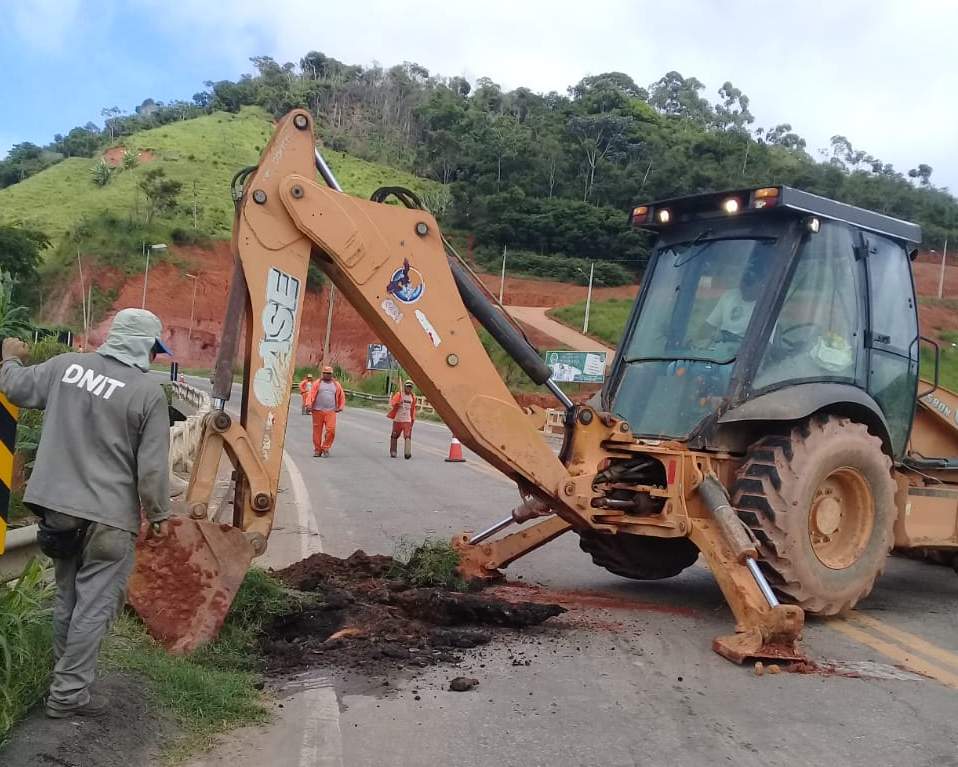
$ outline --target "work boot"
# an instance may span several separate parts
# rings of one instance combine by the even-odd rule
[[[404,458],[408,460],[412,457],[411,440],[406,438],[404,441]]]
[[[319,450],[314,450],[313,455],[313,457],[322,457],[322,452]]]
[[[75,717],[98,718],[104,716],[108,713],[108,707],[106,699],[102,697],[91,697],[85,705],[63,709],[52,707],[48,699],[45,709],[46,716],[55,719],[59,719]]]

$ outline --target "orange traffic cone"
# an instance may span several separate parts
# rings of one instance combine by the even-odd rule
[[[444,460],[447,462],[465,462],[462,451],[462,446],[460,442],[457,438],[453,437],[450,444],[448,457]]]

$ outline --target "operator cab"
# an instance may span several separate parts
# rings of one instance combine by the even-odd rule
[[[797,420],[823,410],[859,419],[883,437],[888,452],[900,457],[907,441],[914,408],[918,374],[918,332],[917,309],[909,259],[922,235],[919,226],[787,187],[781,186],[695,196],[636,206],[630,215],[632,225],[657,235],[641,291],[628,322],[603,398],[605,407],[628,422],[637,437],[683,439],[696,448],[743,450],[749,425]]]

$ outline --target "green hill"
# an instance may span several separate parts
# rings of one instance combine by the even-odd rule
[[[93,183],[92,171],[102,157],[67,159],[13,186],[0,190],[0,223],[20,223],[47,233],[56,244],[81,219],[106,211],[122,216],[142,210],[145,204],[136,184],[146,169],[162,168],[169,177],[184,183],[179,201],[185,210],[176,216],[178,226],[191,228],[194,182],[198,212],[198,228],[201,233],[216,238],[229,238],[233,209],[228,183],[238,169],[256,163],[272,131],[274,121],[260,107],[245,107],[236,114],[221,112],[141,132],[124,138],[123,145],[126,149],[150,150],[154,159],[129,170],[117,170],[109,183],[101,187]],[[324,154],[343,188],[351,194],[367,197],[378,187],[386,184],[406,186],[421,193],[432,187],[434,183],[388,167],[361,160],[336,151],[326,150]]]

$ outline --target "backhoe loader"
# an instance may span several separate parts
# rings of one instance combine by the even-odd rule
[[[487,579],[518,558],[571,530],[596,564],[630,579],[673,577],[703,556],[736,618],[734,632],[714,640],[713,649],[734,662],[754,658],[795,658],[806,612],[829,615],[849,609],[869,593],[892,547],[958,554],[958,396],[935,386],[920,384],[917,312],[909,259],[921,237],[918,226],[779,185],[637,205],[630,213],[631,225],[653,232],[656,240],[644,281],[602,392],[586,404],[574,404],[552,379],[550,368],[445,241],[434,218],[407,190],[383,188],[368,202],[344,194],[315,146],[313,116],[298,109],[280,120],[258,166],[235,177],[234,271],[213,386],[214,409],[207,419],[186,497],[186,509],[165,541],[142,543],[129,596],[153,634],[175,651],[188,651],[215,636],[248,565],[265,550],[273,521],[308,265],[315,263],[397,357],[459,440],[516,483],[520,501],[508,517],[476,535],[456,537],[464,575]],[[565,411],[563,446],[557,456],[541,433],[542,414],[520,410],[483,348],[473,322],[482,325],[536,383],[549,388]],[[228,522],[207,519],[214,478],[224,451],[234,468],[233,516]],[[240,418],[226,412],[240,339],[244,364]],[[516,532],[495,537],[515,523],[527,523]]]

